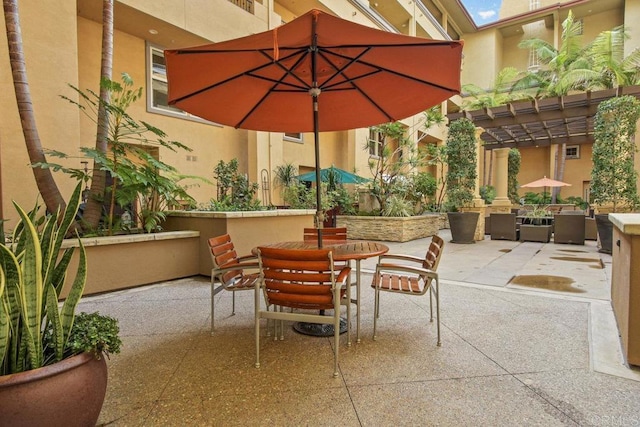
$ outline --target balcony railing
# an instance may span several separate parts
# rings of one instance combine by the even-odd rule
[[[228,0],[232,3],[246,11],[252,14],[254,14],[254,0]]]

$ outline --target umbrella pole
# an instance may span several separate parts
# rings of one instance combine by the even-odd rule
[[[313,86],[309,91],[312,96],[313,108],[314,147],[315,151],[316,188],[316,222],[318,241],[318,248],[322,248],[322,241],[323,215],[321,199],[321,178],[319,146],[319,130],[318,95],[320,94],[320,90],[317,85],[316,63],[317,51],[316,19],[312,19],[311,69],[312,73]]]

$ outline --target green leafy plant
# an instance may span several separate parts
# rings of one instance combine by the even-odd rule
[[[524,204],[531,205],[536,205],[547,204],[547,205],[551,203],[551,197],[550,193],[542,192],[544,193],[526,192],[523,198]]]
[[[356,211],[355,205],[357,201],[355,195],[347,190],[341,184],[334,190],[329,192],[328,197],[329,197],[331,206],[335,207],[337,211],[337,214],[346,215],[354,215]]]
[[[384,208],[381,212],[382,216],[391,217],[408,217],[413,215],[413,208],[411,202],[397,195],[391,195],[387,201]]]
[[[496,196],[496,191],[494,187],[489,185],[484,185],[486,186],[481,186],[479,190],[480,196],[484,201],[487,204],[491,204],[495,198]]]
[[[257,183],[249,182],[247,176],[238,172],[238,159],[233,159],[227,163],[221,159],[214,169],[214,176],[218,185],[218,191],[217,200],[212,199],[209,204],[210,205],[204,209],[216,211],[249,211],[264,210],[260,202],[255,196],[259,187]]]
[[[62,243],[76,215],[81,199],[81,186],[79,182],[63,214],[56,213],[37,218],[37,207],[28,213],[14,201],[20,219],[13,231],[9,244],[0,243],[0,374],[9,374],[34,369],[57,362],[74,352],[69,346],[70,338],[75,319],[75,310],[84,290],[87,274],[87,261],[84,247],[79,239],[79,261],[68,295],[60,308],[59,299],[75,248],[68,248],[61,252]]]
[[[613,212],[617,212],[620,208],[635,209],[640,203],[637,187],[637,173],[634,168],[634,155],[637,150],[634,137],[636,130],[636,124],[640,116],[640,101],[631,96],[621,96],[607,100],[599,104],[595,119],[593,152],[592,157],[593,165],[591,176],[590,194],[592,203],[598,205],[611,205]]]
[[[529,223],[535,225],[542,225],[543,223],[542,218],[549,217],[551,215],[548,209],[548,205],[535,205],[533,209],[527,210],[524,216],[527,218]]]
[[[62,98],[77,106],[81,112],[97,123],[98,110],[101,106],[107,110],[109,119],[108,146],[107,152],[103,152],[93,147],[80,147],[83,158],[93,161],[103,170],[107,171],[113,179],[111,185],[105,189],[103,202],[107,212],[105,222],[106,234],[111,235],[120,225],[119,212],[126,211],[132,216],[134,226],[139,225],[147,232],[159,231],[161,222],[166,218],[165,210],[175,207],[182,207],[183,203],[195,204],[195,200],[187,193],[187,187],[180,184],[180,180],[189,179],[206,182],[205,178],[180,174],[177,169],[157,159],[159,149],[191,151],[188,147],[177,141],[168,140],[166,134],[161,130],[144,121],[137,121],[127,113],[128,108],[142,97],[144,88],[132,89],[133,82],[127,74],[122,73],[122,83],[106,79],[102,80],[101,87],[110,93],[109,102],[103,101],[98,94],[90,90],[83,91],[73,86],[69,85],[78,95],[79,101],[63,96]],[[34,167],[43,167],[62,171],[82,181],[91,179],[83,168],[72,168],[59,164],[49,162],[34,164]],[[54,157],[69,159],[73,157],[63,152],[49,150],[48,154]]]
[[[454,210],[470,205],[474,197],[475,183],[477,175],[477,154],[475,130],[475,126],[471,120],[465,118],[461,118],[450,123],[445,153],[446,153],[446,162],[448,169],[446,177],[447,199],[450,208]]]
[[[427,172],[420,172],[409,176],[408,185],[404,194],[405,198],[414,204],[414,214],[420,214],[427,210],[432,210],[437,189],[437,181],[434,176]]]
[[[92,313],[80,312],[76,317],[69,337],[68,346],[71,354],[78,354],[84,352],[94,352],[98,357],[103,354],[107,356],[119,353],[122,343],[119,334],[119,328],[117,319],[105,315],[101,315],[97,312]]]
[[[508,175],[507,188],[508,196],[512,203],[517,204],[519,203],[520,198],[518,190],[519,186],[517,177],[520,171],[521,165],[521,156],[520,151],[516,148],[510,148],[508,155]]]
[[[298,176],[298,168],[290,162],[285,164],[276,166],[274,170],[274,184],[278,187],[280,187],[281,194],[284,200],[284,193],[287,187],[294,185],[298,182],[296,177]]]
[[[577,196],[569,196],[566,198],[566,202],[570,203],[579,208],[579,209],[586,210],[589,208],[589,203],[586,201],[581,197]]]
[[[383,212],[388,199],[395,192],[394,187],[403,181],[415,168],[426,164],[427,154],[416,149],[415,145],[407,135],[410,130],[400,122],[392,122],[372,127],[371,131],[377,135],[377,141],[369,140],[364,149],[369,150],[372,144],[378,144],[377,155],[371,156],[368,163],[373,179],[370,184],[371,193],[377,200]],[[435,120],[433,117],[427,120]]]

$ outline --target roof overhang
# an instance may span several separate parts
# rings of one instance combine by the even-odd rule
[[[553,144],[580,144],[593,142],[594,119],[598,106],[601,102],[616,96],[630,95],[640,99],[640,86],[636,85],[596,91],[592,91],[557,97],[515,102],[500,106],[471,111],[463,111],[447,115],[449,122],[465,116],[478,127],[483,128],[481,139],[486,149],[535,147],[546,146]]]

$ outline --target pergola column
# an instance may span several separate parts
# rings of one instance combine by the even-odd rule
[[[487,206],[480,195],[480,188],[481,164],[482,158],[481,153],[482,149],[480,136],[484,131],[484,129],[480,127],[476,127],[476,132],[475,136],[476,144],[476,176],[474,192],[474,198],[472,202],[472,207],[465,210],[479,213],[479,217],[474,235],[474,241],[479,241],[484,240],[485,219]]]
[[[508,196],[508,156],[510,149],[508,148],[500,148],[493,150],[495,156],[494,161],[496,198],[493,201],[492,205],[497,208],[492,211],[496,212],[509,212],[512,204]]]

